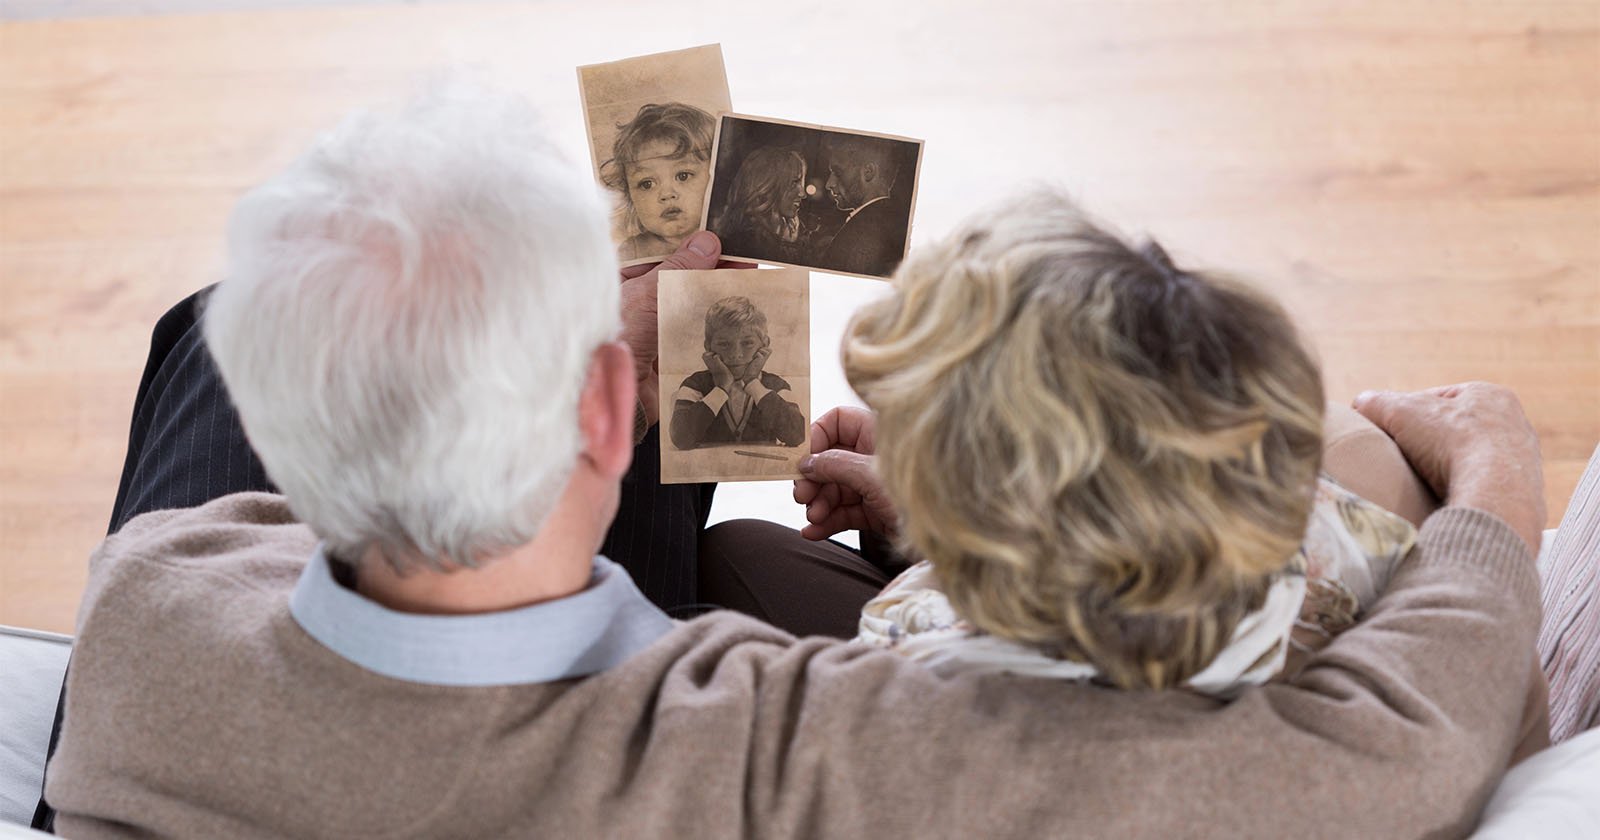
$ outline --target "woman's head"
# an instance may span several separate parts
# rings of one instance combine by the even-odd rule
[[[844,367],[851,384],[878,415],[879,468],[903,515],[903,539],[933,563],[955,608],[982,631],[1094,663],[1115,683],[1129,687],[1171,687],[1202,669],[1228,641],[1239,618],[1259,607],[1272,576],[1284,569],[1303,535],[1320,460],[1322,392],[1319,372],[1285,313],[1266,296],[1228,279],[1178,270],[1154,243],[1138,250],[1093,224],[1059,194],[1037,193],[977,217],[942,243],[914,252],[895,275],[895,294],[858,313],[844,340]]]
[[[622,126],[613,145],[613,157],[600,167],[603,183],[622,194],[626,211],[641,230],[674,242],[699,228],[714,128],[713,118],[700,109],[679,103],[643,105],[632,121]]]
[[[705,350],[714,354],[731,370],[737,370],[748,364],[758,352],[770,345],[766,317],[749,299],[741,296],[733,296],[718,300],[708,308],[705,321]]]
[[[795,219],[805,198],[806,168],[805,159],[795,151],[768,146],[757,149],[743,160],[734,178],[729,199],[730,228],[737,226],[736,219],[774,226],[781,219]]]

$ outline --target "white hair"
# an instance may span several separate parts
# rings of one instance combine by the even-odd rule
[[[437,88],[394,111],[356,113],[318,141],[285,171],[243,197],[229,222],[227,275],[206,303],[205,336],[252,446],[298,517],[324,539],[333,555],[352,562],[376,545],[396,568],[474,566],[486,555],[528,542],[540,530],[567,482],[581,446],[578,401],[592,353],[619,332],[618,282],[604,205],[584,169],[572,166],[544,136],[531,109],[518,99],[459,85]]]

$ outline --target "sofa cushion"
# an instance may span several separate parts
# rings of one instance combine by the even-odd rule
[[[1600,800],[1595,795],[1595,781],[1600,778],[1600,729],[1592,729],[1533,756],[1512,768],[1495,791],[1483,814],[1475,840],[1524,840],[1529,837],[1544,840],[1590,840],[1600,835]]]
[[[0,690],[0,824],[28,825],[38,804],[46,751],[63,676],[71,649],[71,638],[64,635],[0,626]]]

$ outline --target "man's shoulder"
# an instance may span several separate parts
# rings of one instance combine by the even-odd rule
[[[894,267],[886,262],[904,251],[906,208],[898,199],[891,197],[867,205],[846,222],[829,245],[823,260],[846,270],[862,272],[886,270]]]
[[[265,493],[243,493],[225,496],[195,508],[149,512],[131,520],[104,541],[92,552],[80,619],[93,615],[102,601],[111,601],[119,612],[146,610],[172,604],[192,592],[201,598],[221,584],[256,590],[290,588],[318,542],[309,528],[295,518],[283,496]],[[168,594],[150,601],[129,591],[136,589],[153,589]],[[113,599],[106,599],[108,591],[117,593]]]
[[[100,562],[126,557],[177,564],[204,562],[252,548],[303,550],[307,553],[316,546],[316,538],[309,528],[296,518],[284,496],[270,493],[248,492],[223,496],[194,508],[153,511],[134,518],[105,540],[96,551],[96,559]]]
[[[892,234],[904,224],[905,206],[896,198],[892,196],[871,203],[863,207],[841,230],[841,236],[848,233],[857,238],[871,237],[880,238]]]
[[[904,217],[906,210],[906,202],[896,194],[891,195],[865,206],[858,215],[857,219],[873,225],[890,226]]]

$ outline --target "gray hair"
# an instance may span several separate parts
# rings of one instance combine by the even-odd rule
[[[279,175],[244,196],[229,222],[227,275],[208,301],[204,334],[253,448],[297,515],[324,540],[333,556],[353,562],[376,546],[396,569],[474,566],[485,556],[527,542],[543,527],[581,451],[578,401],[593,351],[620,330],[616,264],[598,191],[545,137],[528,105],[504,95],[456,84],[437,87],[396,110],[353,114]]]

